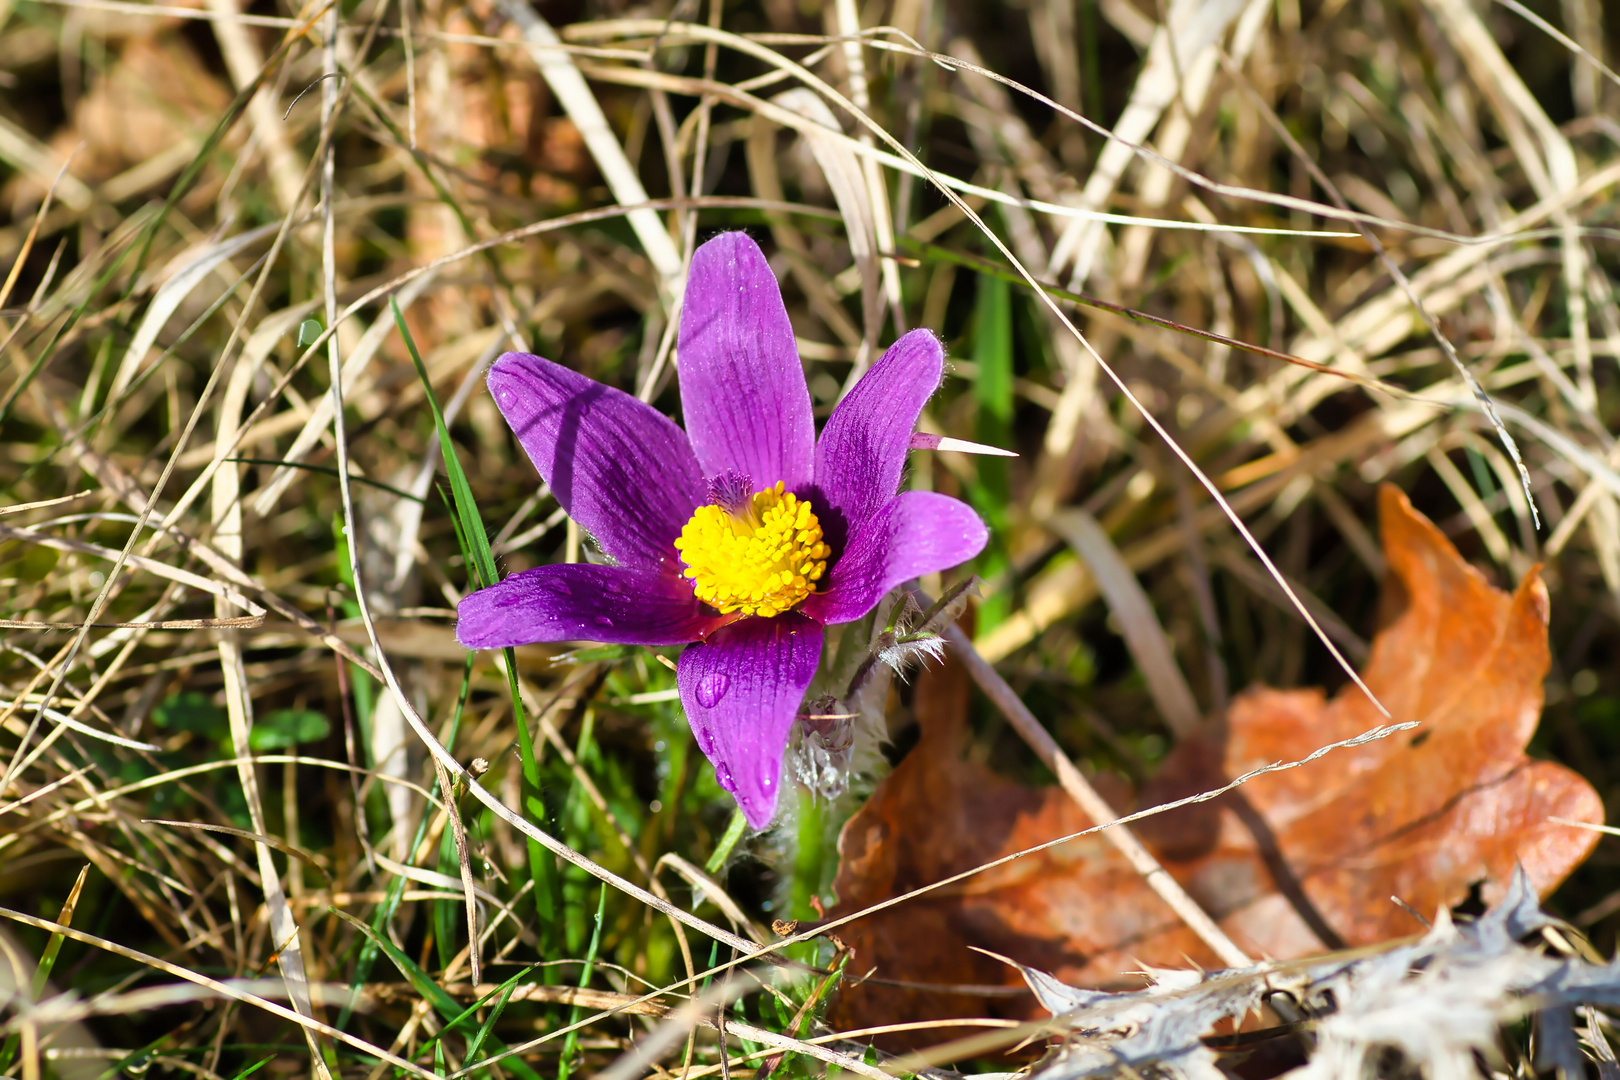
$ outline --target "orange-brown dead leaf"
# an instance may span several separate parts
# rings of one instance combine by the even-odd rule
[[[1380,497],[1382,535],[1388,566],[1379,631],[1363,676],[1395,721],[1419,721],[1421,728],[1331,754],[1303,768],[1260,776],[1229,796],[1139,823],[1138,833],[1184,886],[1252,956],[1287,958],[1416,933],[1422,928],[1391,896],[1427,915],[1465,900],[1476,882],[1493,902],[1519,862],[1545,894],[1591,851],[1596,834],[1547,820],[1603,821],[1602,803],[1588,782],[1562,765],[1529,760],[1523,752],[1537,724],[1548,662],[1546,589],[1532,570],[1511,596],[1492,587],[1399,492],[1386,486]],[[1100,836],[1080,838],[851,924],[839,934],[855,951],[850,973],[873,977],[844,991],[831,1019],[864,1026],[962,1015],[1029,1016],[1033,1000],[976,992],[966,984],[1019,986],[1018,973],[968,947],[978,946],[1050,972],[1072,984],[1106,984],[1145,966],[1217,966],[1214,958]],[[920,677],[916,705],[922,740],[843,829],[835,917],[1091,825],[1059,789],[1030,790],[965,760],[966,679],[949,665]],[[1353,685],[1329,701],[1320,690],[1251,689],[1235,700],[1224,722],[1178,746],[1136,802],[1146,807],[1215,787],[1260,765],[1295,759],[1388,722]],[[894,1045],[924,1045],[939,1040],[924,1031]],[[1105,791],[1117,809],[1130,801]]]
[[[77,148],[73,172],[84,179],[102,180],[132,166],[154,159],[187,140],[200,145],[217,117],[222,114],[233,96],[222,81],[211,73],[185,39],[175,34],[130,38],[109,71],[95,81],[78,103],[73,124],[58,134],[53,143],[63,161]]]

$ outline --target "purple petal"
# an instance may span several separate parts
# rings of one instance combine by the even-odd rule
[[[857,533],[862,525],[897,493],[912,434],[923,405],[942,382],[943,352],[938,339],[928,330],[912,330],[894,343],[835,408],[816,447],[815,484],[823,503],[814,505],[819,516],[824,508],[832,512],[821,519],[832,542]]]
[[[809,597],[799,610],[824,625],[849,622],[864,616],[888,591],[913,578],[953,567],[976,556],[987,543],[988,530],[970,506],[950,497],[931,492],[909,491],[898,494],[854,533],[830,572],[828,588]]]
[[[695,599],[690,583],[672,575],[648,569],[587,564],[550,564],[511,575],[495,585],[467,595],[458,605],[457,640],[468,649],[499,648],[546,642],[585,640],[609,643],[657,646],[689,643],[713,632],[728,621]]]
[[[487,382],[497,405],[530,458],[563,507],[611,557],[628,566],[679,568],[672,543],[701,501],[705,488],[700,469],[685,436],[674,422],[633,397],[548,360],[527,354],[507,353],[491,367]]]
[[[818,664],[822,641],[821,627],[793,611],[774,618],[748,618],[727,627],[682,652],[676,678],[685,712],[699,747],[714,765],[719,786],[731,792],[753,828],[765,828],[774,816],[781,784],[781,764],[791,726]]]
[[[677,349],[680,392],[686,430],[705,476],[734,472],[750,477],[757,491],[784,481],[789,490],[801,489],[811,481],[815,436],[811,405],[791,326],[775,278],[758,246],[743,232],[718,235],[694,252],[683,305]]]

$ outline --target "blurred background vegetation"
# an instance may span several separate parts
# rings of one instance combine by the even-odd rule
[[[907,483],[966,497],[994,527],[974,613],[976,641],[1070,753],[1098,772],[1149,776],[1173,739],[1088,566],[1051,525],[1066,507],[1096,517],[1146,591],[1202,712],[1215,714],[1247,684],[1339,686],[1345,677],[1188,471],[983,232],[927,180],[861,155],[883,142],[799,76],[805,65],[929,168],[972,184],[966,200],[1037,280],[1158,318],[1157,323],[1062,300],[1103,361],[1214,480],[1353,663],[1366,654],[1382,570],[1373,517],[1376,485],[1394,481],[1500,587],[1546,564],[1553,661],[1536,753],[1570,764],[1610,797],[1620,779],[1620,307],[1614,287],[1619,86],[1602,65],[1620,25],[1596,0],[1392,3],[1379,0],[925,0],[702,2],[371,0],[300,6],[290,0],[0,0],[0,612],[1,904],[25,915],[70,921],[83,933],[276,998],[296,950],[323,1017],[372,1047],[315,1039],[251,1006],[132,997],[162,979],[140,960],[9,920],[1,988],[41,976],[98,1004],[85,1015],[35,1015],[13,1000],[7,1074],[307,1072],[315,1043],[335,1073],[374,1076],[377,1046],[444,1073],[550,1034],[499,1067],[547,1074],[602,1070],[650,1020],[622,1013],[561,1035],[567,1025],[730,957],[725,949],[547,854],[458,791],[486,926],[481,988],[471,984],[458,856],[433,767],[379,680],[347,567],[351,542],[401,688],[461,762],[488,761],[484,785],[599,864],[745,935],[831,904],[838,829],[882,771],[859,774],[840,798],[800,801],[703,876],[732,810],[688,736],[664,650],[522,648],[513,672],[454,643],[453,605],[472,580],[427,399],[439,402],[501,573],[580,556],[582,542],[508,434],[479,376],[503,349],[533,350],[676,411],[668,305],[683,253],[720,228],[748,228],[781,277],[819,415],[899,331],[926,325],[945,339],[951,375],[924,415],[925,430],[1015,449],[1017,460],[917,453]],[[1607,840],[1554,901],[1608,953],[1620,924],[1616,850]],[[1505,416],[1525,460],[1541,526],[1491,425],[1390,272],[1395,265]],[[737,1024],[809,1037],[824,986],[804,976],[737,1005]],[[344,529],[326,350],[335,311],[358,537]],[[1042,779],[1036,760],[980,701],[974,754],[1013,776]],[[886,712],[892,762],[915,740],[908,687],[896,685]],[[516,748],[512,685],[534,734],[528,784]],[[1225,229],[1163,228],[1075,216],[1093,210]],[[393,296],[426,367],[421,380],[387,304]],[[692,1060],[716,1070],[715,1035],[702,1033]],[[790,1054],[781,1070],[819,1074],[826,1063]],[[792,951],[805,964],[832,961],[825,942]],[[351,987],[366,992],[355,1014],[333,1004]],[[575,51],[540,50],[550,27]],[[1361,225],[1322,212],[1341,198]]]

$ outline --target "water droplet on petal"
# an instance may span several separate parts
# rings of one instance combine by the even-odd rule
[[[731,769],[725,763],[715,765],[717,782],[722,789],[729,791],[735,791],[735,783]]]
[[[703,675],[699,680],[695,692],[696,701],[703,708],[715,708],[725,696],[729,689],[731,680],[729,675],[721,672],[711,672]]]
[[[611,618],[604,615],[593,616],[593,621],[596,625],[607,628],[613,627],[613,622]]]

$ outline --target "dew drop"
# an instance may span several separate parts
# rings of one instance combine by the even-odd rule
[[[720,672],[711,672],[704,675],[699,679],[695,692],[696,701],[703,708],[715,708],[728,692],[731,680],[728,674]]]
[[[613,625],[612,619],[604,615],[598,615],[593,617],[593,621],[596,625],[610,629]]]
[[[722,763],[715,766],[717,782],[721,788],[727,791],[735,791],[735,783],[731,769],[726,764]]]

